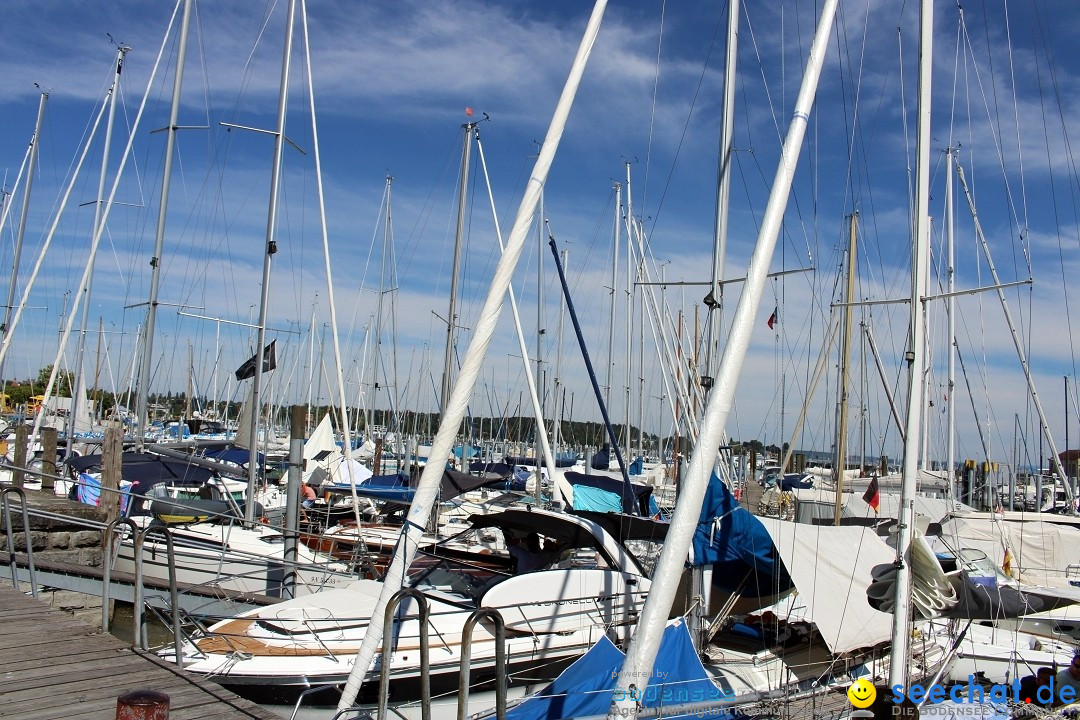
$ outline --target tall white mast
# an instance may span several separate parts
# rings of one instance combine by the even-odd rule
[[[838,412],[836,442],[836,453],[834,459],[835,502],[834,507],[834,524],[839,525],[841,520],[843,505],[842,491],[844,486],[847,451],[846,445],[848,424],[849,396],[848,388],[852,322],[852,303],[854,299],[857,235],[857,213],[853,212],[849,218],[849,241],[847,255],[847,278],[842,315],[842,326],[838,402]]]
[[[373,369],[371,383],[372,392],[371,401],[371,416],[373,419],[377,402],[377,391],[379,384],[379,371],[382,348],[383,326],[383,301],[386,290],[386,276],[388,257],[388,246],[391,241],[390,234],[390,203],[393,178],[388,175],[385,181],[385,188],[386,206],[384,220],[384,229],[381,256],[380,281],[375,322],[375,332],[374,355],[372,359]],[[371,436],[370,425],[367,434]]]
[[[921,305],[926,293],[926,270],[929,260],[929,166],[933,40],[933,0],[921,0],[917,120],[916,195],[914,225],[909,341],[910,345],[906,355],[909,366],[909,382],[901,490],[901,502],[898,515],[896,591],[888,684],[907,686],[911,604],[910,590],[911,578],[909,551],[911,543],[914,518],[913,501],[916,489],[920,445],[919,441],[923,407],[921,403],[924,365],[925,319]]]
[[[439,403],[441,411],[445,413],[450,395],[452,383],[453,356],[457,324],[457,309],[461,251],[463,239],[466,208],[468,176],[472,141],[472,133],[475,123],[462,124],[463,137],[462,166],[458,192],[458,206],[449,305],[447,320],[447,336],[444,357],[444,364]]]
[[[515,268],[524,248],[525,240],[552,162],[559,145],[574,98],[597,36],[607,0],[596,0],[593,10],[518,210],[506,248],[499,260],[461,368],[461,372],[444,409],[428,460],[420,479],[393,558],[388,568],[366,632],[338,704],[339,710],[351,707],[384,637],[386,607],[390,598],[402,587],[405,572],[415,555],[420,537],[426,526],[438,493],[446,460],[450,457],[456,433],[462,420],[500,316],[505,296]]]
[[[132,48],[118,44],[117,49],[113,82],[109,91],[109,106],[95,206],[91,234],[97,231],[103,213],[109,160],[115,116],[115,111],[120,79],[126,55]],[[91,294],[93,275],[92,270],[85,288],[79,339],[77,344],[75,369],[72,392],[72,405],[68,421],[67,432],[68,438],[67,453],[68,457],[73,449],[75,434],[78,430],[76,423],[81,416],[81,407],[85,400],[86,389],[83,385],[83,362],[87,329],[87,320],[90,313],[89,300]]]
[[[543,191],[541,191],[536,221],[537,225],[537,314],[536,337],[536,378],[541,406],[541,415],[534,426],[535,479],[538,499],[542,482],[541,455],[542,455],[541,438],[546,432],[542,411],[546,408],[546,389],[545,372],[543,366],[544,314],[544,283],[543,279],[544,251],[546,244],[546,228]]]
[[[11,278],[3,313],[3,323],[0,327],[0,333],[7,335],[10,331],[9,324],[11,319],[22,250],[29,210],[29,204],[34,173],[40,146],[41,130],[49,94],[42,91],[39,101],[39,105],[34,133],[31,140],[28,154],[26,179],[22,198],[19,223],[16,234]],[[3,356],[0,354],[0,378],[3,378]],[[0,229],[4,224],[0,222]]]
[[[768,269],[778,237],[815,94],[838,0],[825,0],[795,107],[784,143],[755,248],[747,270],[745,286],[734,314],[731,333],[725,346],[714,387],[709,395],[700,433],[681,487],[681,494],[654,575],[654,581],[628,648],[614,697],[623,699],[614,701],[609,712],[609,718],[625,717],[638,712],[630,687],[651,676],[654,662],[691,545],[701,507],[714,465],[728,415],[733,404],[736,386],[747,351],[767,279]]]
[[[611,281],[609,296],[609,310],[607,360],[604,403],[610,409],[611,401],[612,373],[614,361],[613,356],[615,329],[617,296],[619,247],[621,242],[621,224],[622,186],[618,181],[613,184],[614,196],[614,212],[612,254]]]
[[[633,297],[634,289],[632,272],[634,255],[633,248],[633,237],[636,230],[636,224],[634,220],[630,176],[630,162],[625,162],[626,176],[626,220],[627,235],[626,254],[625,323],[624,328],[625,340],[625,429],[623,440],[628,463],[632,451],[631,432],[631,397],[632,375],[632,345]]]
[[[254,518],[254,496],[258,481],[258,425],[261,414],[261,403],[260,394],[263,371],[270,275],[272,257],[277,252],[276,231],[281,169],[285,139],[285,126],[296,7],[296,0],[289,0],[287,13],[276,125],[274,132],[274,146],[265,240],[265,245],[255,359],[255,371],[251,396],[252,411],[249,428],[252,437],[249,447],[247,501],[245,505],[245,520],[250,523]]]
[[[946,408],[947,412],[946,499],[953,500],[955,487],[954,475],[955,461],[955,346],[956,342],[955,303],[955,242],[953,173],[956,149],[949,147],[947,152],[946,192],[944,218],[947,243],[947,320],[948,324],[947,391]]]
[[[181,22],[177,61],[175,70],[169,124],[166,130],[166,145],[164,159],[162,186],[156,229],[154,254],[151,258],[151,281],[138,383],[136,411],[136,442],[139,449],[143,447],[146,423],[150,379],[152,368],[154,335],[160,285],[161,261],[163,249],[174,153],[179,112],[192,0],[184,0]]]
[[[730,167],[733,153],[735,82],[737,75],[738,39],[740,0],[729,0],[725,73],[718,169],[717,195],[714,234],[713,268],[710,292],[705,301],[708,311],[708,335],[706,344],[705,375],[714,378],[719,357],[720,323],[722,319],[723,293],[722,280],[725,260],[731,179]]]

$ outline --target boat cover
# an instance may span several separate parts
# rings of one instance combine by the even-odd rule
[[[739,504],[722,480],[714,473],[710,479],[693,539],[690,562],[694,566],[713,566],[713,584],[730,591],[736,589],[751,572],[750,580],[740,592],[747,597],[759,597],[773,595],[791,588],[791,580],[784,566],[780,563],[770,535],[759,520]]]
[[[609,477],[605,475],[566,472],[564,476],[566,480],[574,489],[574,510],[622,512],[632,512],[633,508],[622,502],[626,484],[622,480]],[[652,497],[653,488],[648,485],[630,483],[634,497],[637,513],[646,516],[652,516],[658,509]],[[583,497],[579,501],[579,491]]]
[[[733,591],[751,571],[755,574],[741,592],[745,597],[762,597],[777,594],[794,587],[799,591],[804,619],[815,623],[824,640],[835,654],[858,648],[873,646],[891,637],[891,615],[872,608],[866,601],[866,590],[872,582],[872,571],[875,566],[893,563],[895,552],[871,530],[861,527],[839,527],[817,526],[756,517],[740,506],[723,482],[714,473],[709,484],[693,543],[692,565],[713,565],[713,584]]]
[[[850,526],[817,526],[783,521],[773,518],[757,518],[768,533],[793,584],[797,588],[806,619],[814,622],[819,632],[833,653],[842,653],[888,641],[892,635],[892,615],[872,608],[866,600],[866,591],[873,579],[872,573],[875,566],[893,564],[896,552],[869,528]]]
[[[231,447],[205,451],[202,455],[206,458],[228,462],[242,466],[246,466],[250,458],[250,451],[246,448]],[[265,459],[264,453],[257,453],[257,461],[260,466],[264,465]]]
[[[121,476],[123,480],[132,482],[132,494],[143,495],[154,485],[161,482],[167,482],[171,485],[186,487],[199,487],[213,475],[213,471],[176,460],[167,460],[152,454],[129,452],[123,452],[121,459]],[[87,455],[70,459],[67,464],[77,472],[82,473],[91,468],[100,468],[102,455]]]
[[[1026,584],[1065,587],[1070,587],[1069,568],[1080,566],[1080,543],[1076,542],[1078,528],[1034,519],[1021,522],[985,517],[979,518],[955,517],[942,523],[940,536],[931,539],[933,550],[953,552],[962,549],[978,549],[997,565],[1004,565],[1007,547],[1011,556],[1010,564],[1021,582]],[[1028,515],[1035,518],[1039,515]]]
[[[589,651],[571,665],[550,684],[506,713],[507,720],[554,720],[564,718],[606,715],[610,707],[617,681],[625,656],[607,637],[603,637]],[[724,693],[710,680],[698,657],[684,622],[675,619],[665,629],[654,664],[656,671],[652,673],[642,694],[641,704],[649,708],[724,699]],[[681,715],[665,712],[664,717],[675,718]]]

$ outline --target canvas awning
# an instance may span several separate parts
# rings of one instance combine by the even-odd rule
[[[891,637],[892,615],[871,608],[867,600],[866,591],[872,580],[872,570],[875,566],[894,563],[895,552],[871,530],[863,527],[842,526],[838,527],[818,526],[783,521],[773,518],[758,518],[768,532],[805,608],[805,617],[815,623],[821,635],[833,653],[842,653],[888,641]]]

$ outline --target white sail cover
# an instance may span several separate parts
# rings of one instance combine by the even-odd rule
[[[980,550],[999,567],[1004,564],[1006,547],[1011,555],[1010,564],[1022,583],[1054,587],[1070,587],[1069,567],[1080,568],[1080,543],[1076,543],[1077,527],[1036,520],[1017,522],[995,519],[985,516],[979,518],[954,518],[943,524],[940,536],[930,540],[935,551],[954,552],[963,549]]]
[[[896,553],[870,529],[850,526],[817,526],[782,521],[774,518],[760,517],[760,521],[769,533],[806,609],[804,616],[815,623],[821,635],[833,653],[841,653],[887,641],[891,638],[892,616],[870,607],[866,591],[872,580],[872,569],[878,565],[892,565]]]

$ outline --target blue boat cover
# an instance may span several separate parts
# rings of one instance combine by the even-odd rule
[[[212,450],[208,450],[204,453],[204,457],[211,459],[234,463],[241,466],[245,466],[249,463],[250,454],[248,449],[235,447]],[[257,460],[260,465],[264,464],[265,458],[263,453],[258,453]]]
[[[691,565],[700,566],[710,565],[714,568],[713,584],[729,590],[735,590],[749,573],[753,573],[751,580],[741,593],[749,597],[761,597],[789,589],[793,584],[777,554],[771,537],[760,521],[738,503],[722,480],[713,472],[704,499],[693,541]],[[719,525],[713,521],[720,517]]]
[[[649,485],[630,483],[630,489],[633,494],[633,498],[628,497],[626,485],[623,480],[609,477],[605,475],[593,475],[569,471],[564,474],[564,478],[574,487],[575,496],[581,486],[598,489],[612,494],[619,498],[619,507],[613,512],[619,512],[649,516],[654,514],[655,503],[651,502],[653,488]],[[578,508],[575,499],[575,509],[593,509],[591,508]]]
[[[813,487],[813,483],[803,479],[804,475],[800,473],[790,473],[782,476],[779,483],[781,491],[789,491],[793,489],[807,489]]]
[[[634,476],[638,476],[642,475],[643,471],[643,467],[644,461],[642,457],[637,457],[631,464],[628,470],[628,474]]]
[[[601,449],[594,454],[591,460],[591,467],[594,469],[600,469],[607,470],[610,463],[610,455],[611,453],[609,444],[604,444]]]
[[[403,473],[373,476],[355,485],[357,496],[379,500],[410,504],[415,493],[415,487],[411,482],[410,475]],[[346,483],[325,483],[320,487],[324,490],[335,491],[351,491],[350,485]]]
[[[565,718],[608,714],[625,655],[604,636],[584,655],[573,663],[548,686],[507,712],[507,720],[558,720]],[[685,623],[675,619],[665,630],[654,665],[657,670],[651,674],[639,700],[646,707],[657,707],[724,699],[724,692],[709,680],[694,648]],[[665,712],[664,717],[681,717]]]
[[[601,489],[580,485],[574,487],[573,498],[573,510],[582,511],[622,513],[622,500],[618,494]]]

